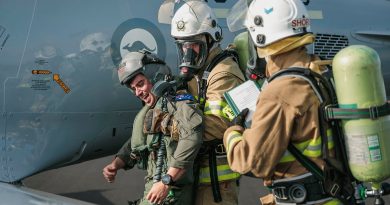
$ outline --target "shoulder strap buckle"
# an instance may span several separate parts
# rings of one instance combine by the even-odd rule
[[[329,194],[334,197],[339,193],[340,187],[339,185],[335,183],[336,184],[333,184],[332,188],[330,190]]]
[[[369,115],[371,119],[376,119],[380,116],[378,107],[376,106],[372,106],[374,107],[370,107],[368,108],[369,112]]]

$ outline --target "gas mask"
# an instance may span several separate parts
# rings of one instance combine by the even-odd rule
[[[176,40],[176,42],[178,53],[179,59],[178,57],[179,63],[178,61],[180,72],[180,76],[185,80],[190,80],[204,65],[206,61],[208,52],[207,51],[207,46],[205,41],[199,40]]]

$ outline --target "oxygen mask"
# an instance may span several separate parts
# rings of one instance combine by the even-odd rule
[[[178,51],[179,61],[178,63],[180,71],[180,76],[185,80],[190,80],[193,76],[195,74],[204,66],[207,56],[207,47],[205,42],[204,41],[195,39],[196,40],[191,40],[185,39],[187,40],[176,40],[177,49]]]

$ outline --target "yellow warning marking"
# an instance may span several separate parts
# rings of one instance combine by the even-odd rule
[[[36,75],[40,74],[47,75],[51,74],[52,72],[48,70],[32,70],[32,74]]]
[[[69,93],[70,92],[70,88],[61,80],[59,74],[53,74],[53,80],[59,84],[61,86],[65,93]]]

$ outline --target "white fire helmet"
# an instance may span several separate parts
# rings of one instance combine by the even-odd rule
[[[144,50],[140,51],[128,53],[122,60],[118,68],[118,77],[121,84],[129,87],[132,79],[138,74],[142,74],[153,84],[160,80],[164,80],[167,76],[171,74],[170,68],[166,64],[165,62],[149,52]]]
[[[264,47],[272,43],[290,36],[301,35],[310,32],[310,21],[307,10],[301,0],[253,0],[249,6],[245,21],[245,24],[256,47]]]
[[[171,26],[171,36],[175,38],[186,38],[194,36],[201,34],[209,34],[213,39],[213,40],[218,42],[222,39],[221,33],[221,29],[218,24],[217,19],[212,9],[208,6],[206,2],[200,1],[188,1],[183,4],[175,13],[172,19]]]
[[[198,72],[205,64],[208,54],[215,42],[221,41],[222,37],[222,31],[217,22],[217,19],[211,8],[203,1],[186,1],[175,13],[171,22],[171,34],[175,41],[177,46],[179,65],[179,67],[183,75],[190,76],[194,73]]]

